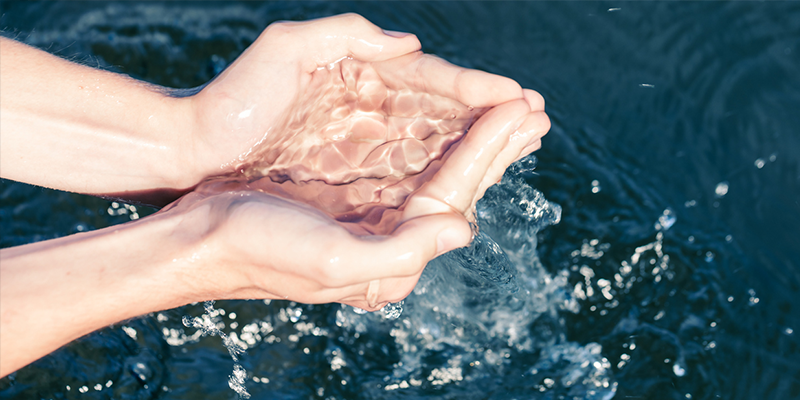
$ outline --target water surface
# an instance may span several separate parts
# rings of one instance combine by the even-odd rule
[[[800,311],[797,300],[800,289],[800,134],[800,3],[464,2],[347,3],[1,3],[0,24],[9,35],[62,56],[170,87],[195,87],[225,68],[271,21],[309,19],[355,10],[383,28],[418,33],[425,50],[461,65],[506,75],[543,94],[554,126],[539,152],[535,173],[528,164],[516,166],[480,206],[482,234],[473,246],[433,261],[397,319],[381,313],[362,315],[339,305],[307,306],[284,302],[217,302],[209,317],[247,350],[238,359],[247,373],[245,384],[253,398],[446,398],[800,399]],[[184,326],[182,316],[200,317],[205,311],[200,304],[147,316],[91,334],[0,381],[1,398],[236,398],[227,381],[234,364],[221,339]],[[5,181],[0,183],[0,245],[6,247],[107,226],[152,212],[108,201]]]

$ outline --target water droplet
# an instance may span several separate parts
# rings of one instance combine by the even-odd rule
[[[677,219],[673,211],[669,207],[663,211],[662,215],[658,219],[655,225],[655,230],[668,230],[673,226]]]
[[[748,297],[748,302],[749,306],[754,306],[760,302],[760,298],[756,297],[756,293],[754,289],[748,289],[749,299]]]
[[[400,302],[394,303],[387,303],[381,310],[384,318],[390,320],[397,319],[402,314],[403,308],[403,303],[402,299]]]
[[[683,368],[677,363],[676,362],[673,366],[673,372],[676,376],[681,377],[683,377],[684,376],[686,372],[684,368]]]
[[[725,196],[728,192],[729,188],[729,185],[727,181],[723,181],[723,182],[718,183],[715,189],[715,192],[716,196],[720,198]]]
[[[239,364],[235,364],[232,374],[229,377],[228,383],[230,388],[238,394],[240,399],[248,399],[250,395],[245,385],[246,378],[247,374],[245,369]]]

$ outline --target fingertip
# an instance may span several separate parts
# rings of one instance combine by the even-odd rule
[[[490,107],[518,99],[522,99],[524,95],[521,86],[515,81],[509,78],[477,70],[467,70],[461,74],[459,81],[455,83],[461,88],[459,101],[467,105],[475,107]]]
[[[382,31],[369,38],[365,37],[357,38],[353,37],[350,52],[356,59],[367,62],[376,62],[383,61],[402,56],[417,51],[421,49],[421,44],[415,34],[407,34],[401,37],[397,37]]]
[[[551,122],[549,116],[543,111],[534,111],[529,118],[534,120],[533,124],[533,128],[537,134],[538,138],[540,139],[548,133],[551,127]]]
[[[523,121],[519,124],[516,135],[522,138],[526,138],[528,142],[526,145],[532,143],[545,135],[550,130],[550,120],[547,114],[543,111],[533,111],[525,116]]]
[[[467,222],[463,221],[455,226],[447,228],[440,232],[437,236],[437,248],[435,258],[445,253],[468,245],[472,238],[472,233]]]
[[[383,34],[390,37],[395,42],[401,43],[402,47],[412,49],[405,53],[416,51],[421,49],[421,43],[416,35],[412,33],[395,31],[387,30],[382,30]]]
[[[523,95],[525,99],[528,103],[532,111],[543,111],[545,107],[545,100],[541,94],[533,90],[529,89],[523,89]]]
[[[449,212],[418,217],[403,223],[396,233],[415,243],[414,247],[423,247],[424,263],[446,252],[468,245],[472,237],[472,233],[469,224],[461,214],[451,211]]]

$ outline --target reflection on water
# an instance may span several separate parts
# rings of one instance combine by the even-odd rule
[[[381,3],[114,4],[92,3],[3,3],[0,21],[22,39],[68,57],[113,68],[166,86],[193,87],[211,78],[245,48],[268,22],[358,11],[384,28],[418,33],[426,50],[457,63],[509,76],[543,93],[554,125],[543,144],[535,174],[528,163],[515,166],[479,205],[480,235],[473,246],[435,259],[399,314],[359,314],[350,307],[272,302],[219,301],[209,314],[201,303],[128,321],[85,337],[0,382],[0,398],[236,398],[229,385],[235,364],[220,338],[183,324],[183,316],[205,318],[245,352],[238,355],[247,391],[255,398],[546,398],[800,399],[800,315],[796,301],[800,288],[800,251],[795,244],[800,224],[800,167],[797,160],[800,95],[800,9],[799,3],[403,3],[403,8]],[[3,247],[119,223],[150,211],[92,198],[44,190],[7,181],[0,184]]]

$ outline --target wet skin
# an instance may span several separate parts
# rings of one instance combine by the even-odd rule
[[[3,178],[89,194],[150,196],[160,202],[187,193],[154,215],[122,225],[0,251],[0,348],[0,375],[4,375],[93,330],[132,317],[203,300],[270,298],[312,303],[340,302],[373,311],[409,295],[428,260],[470,242],[469,218],[475,203],[513,161],[537,149],[549,127],[542,97],[507,78],[457,67],[418,52],[420,46],[415,36],[391,37],[358,15],[346,15],[305,22],[272,24],[231,66],[196,95],[175,99],[131,79],[73,64],[3,38],[1,169]]]

